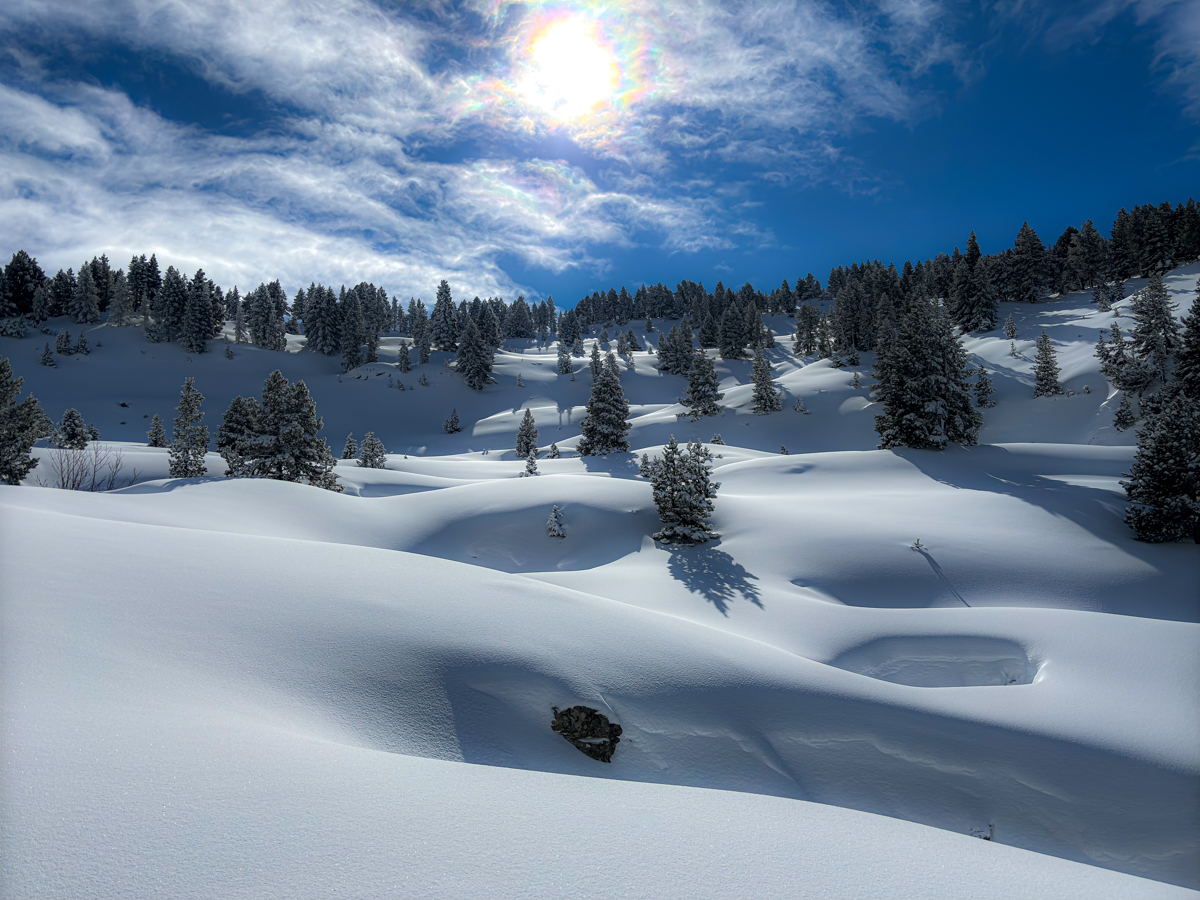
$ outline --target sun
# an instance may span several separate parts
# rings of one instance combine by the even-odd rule
[[[560,120],[567,120],[585,116],[616,93],[621,76],[614,54],[599,39],[593,23],[583,18],[576,17],[556,21],[546,27],[534,38],[529,47],[528,68],[519,85],[520,92],[527,103]]]

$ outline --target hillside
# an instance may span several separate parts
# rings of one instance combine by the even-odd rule
[[[686,379],[658,372],[656,355],[639,351],[620,380],[631,407],[631,454],[574,458],[591,379],[583,358],[576,379],[557,374],[555,346],[510,340],[496,357],[496,384],[471,392],[440,354],[403,375],[394,366],[400,336],[384,336],[379,362],[346,373],[291,335],[286,354],[242,345],[190,357],[176,344],[147,344],[139,328],[90,327],[91,353],[39,367],[43,337],[0,338],[0,350],[53,417],[75,406],[138,474],[129,488],[100,494],[45,489],[46,462],[20,486],[0,486],[5,896],[324,896],[957,897],[981,890],[1009,897],[1173,897],[1200,890],[1200,558],[1196,544],[1140,544],[1121,520],[1136,435],[1111,426],[1119,397],[1100,374],[1094,344],[1114,318],[1076,293],[1037,304],[1002,304],[1018,325],[1017,357],[1000,330],[963,340],[998,388],[975,448],[876,450],[870,353],[856,370],[794,356],[787,316],[767,317],[783,411],[753,415],[748,361],[718,361],[725,413],[696,423],[676,416]],[[193,375],[213,432],[232,397],[255,395],[274,368],[309,385],[335,456],[348,433],[376,432],[390,452],[385,470],[338,463],[343,494],[265,480],[224,479],[222,458],[210,453],[208,479],[168,479],[166,450],[144,446],[151,415],[170,421],[183,379]],[[655,543],[655,504],[636,461],[670,439],[713,439],[718,541],[688,549]],[[553,706],[596,707],[624,729],[611,765],[591,761],[550,730]],[[1033,399],[1033,343],[1044,329],[1055,343],[1066,395]],[[539,477],[522,479],[514,438],[525,408],[534,411],[542,449],[556,442],[564,457],[538,460]],[[1166,278],[1176,304],[1185,311],[1200,276],[1196,263]],[[566,538],[546,535],[551,506],[562,508]],[[441,430],[454,408],[464,431]]]

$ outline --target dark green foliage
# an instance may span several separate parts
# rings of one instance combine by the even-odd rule
[[[692,355],[692,365],[688,375],[688,387],[686,396],[677,401],[689,411],[677,415],[681,416],[690,416],[691,420],[695,421],[702,417],[719,415],[722,408],[718,402],[725,396],[719,389],[718,377],[714,363],[703,350],[695,350]]]
[[[167,435],[161,418],[158,414],[154,414],[152,421],[151,429],[147,432],[147,443],[149,447],[160,448],[168,447]]]
[[[765,414],[781,410],[781,402],[779,392],[773,382],[771,365],[765,358],[761,349],[755,349],[753,363],[753,409],[756,413]]]
[[[538,430],[531,411],[528,407],[525,411],[518,430],[516,445],[516,458],[525,458],[532,452],[536,452],[538,440]]]
[[[6,265],[4,272],[8,299],[16,308],[18,314],[27,314],[33,312],[33,301],[36,290],[43,285],[46,276],[35,259],[23,250],[18,250]]]
[[[39,462],[29,453],[36,441],[52,433],[53,427],[36,398],[30,396],[18,403],[17,398],[23,384],[23,378],[14,378],[9,359],[0,356],[0,480],[13,485],[18,484]]]
[[[347,436],[341,459],[348,460],[357,458],[358,452],[358,444],[351,431]]]
[[[374,432],[368,431],[364,437],[358,458],[358,467],[381,469],[386,468],[386,449],[382,442],[375,436]]]
[[[1153,542],[1179,541],[1190,537],[1200,543],[1200,404],[1181,391],[1174,391],[1157,414],[1152,415],[1139,435],[1138,449],[1127,481],[1123,482],[1130,504],[1125,519],[1139,540]]]
[[[691,443],[681,451],[673,434],[660,456],[646,462],[643,468],[650,478],[656,507],[664,527],[653,535],[654,539],[665,543],[698,544],[717,536],[707,521],[714,511],[713,503],[720,485],[711,481],[711,452],[700,443]]]
[[[585,418],[581,422],[581,439],[578,444],[578,451],[581,456],[597,455],[601,456],[630,450],[627,436],[630,426],[628,419],[629,403],[624,397],[618,370],[611,358],[601,366],[599,374],[593,381]]]
[[[227,464],[226,477],[244,477],[247,458],[243,454],[252,454],[252,447],[257,436],[261,413],[261,408],[256,398],[244,398],[240,396],[235,397],[223,416],[223,421],[217,433],[216,442],[217,451]]]
[[[201,424],[205,414],[200,409],[204,398],[194,386],[194,378],[188,377],[185,381],[173,426],[169,468],[170,478],[189,478],[202,477],[207,474],[205,459],[209,438],[208,427]]]
[[[1175,376],[1186,394],[1196,400],[1200,401],[1200,284],[1198,284],[1196,294],[1191,306],[1189,314],[1183,318],[1184,328],[1175,364]]]
[[[456,409],[452,409],[450,416],[443,422],[443,429],[446,433],[451,434],[458,433],[462,430]]]
[[[468,317],[462,335],[462,343],[457,347],[455,367],[466,383],[473,390],[482,390],[487,384],[495,383],[491,375],[493,363],[493,350],[484,341],[476,324]]]
[[[77,324],[93,324],[99,321],[99,295],[97,291],[90,266],[85,264],[81,269],[69,302],[68,313]]]
[[[1034,397],[1048,396],[1062,394],[1063,390],[1059,382],[1059,369],[1057,362],[1055,349],[1047,333],[1043,329],[1042,334],[1037,343],[1037,354],[1035,362],[1035,373],[1036,381]]]

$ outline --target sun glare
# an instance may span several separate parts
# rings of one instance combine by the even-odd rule
[[[610,99],[618,89],[620,76],[616,60],[610,50],[598,39],[593,25],[581,17],[557,21],[545,28],[532,42],[529,49],[529,67],[521,83],[520,90],[528,103],[561,120],[576,118],[586,115],[598,105]]]

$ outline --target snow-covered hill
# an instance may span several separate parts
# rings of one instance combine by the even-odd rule
[[[720,363],[726,414],[694,423],[676,417],[684,383],[642,352],[621,381],[633,408],[632,449],[654,453],[668,437],[709,439],[718,431],[716,542],[689,550],[655,544],[655,507],[634,455],[571,459],[591,378],[556,375],[554,347],[516,346],[497,356],[497,385],[473,393],[439,360],[400,376],[387,362],[397,339],[385,339],[382,362],[339,377],[333,358],[244,348],[189,358],[175,345],[147,344],[137,329],[94,328],[91,355],[39,368],[40,341],[0,338],[0,349],[53,416],[74,405],[140,472],[135,486],[105,494],[0,486],[0,593],[3,618],[3,892],[5,896],[834,897],[1174,897],[1200,888],[1200,547],[1137,543],[1121,520],[1134,435],[1113,430],[1114,401],[1091,352],[1112,319],[1076,295],[1032,306],[1005,306],[1019,324],[1018,358],[999,331],[966,341],[993,373],[998,392],[977,447],[936,451],[876,451],[868,357],[858,371],[798,361],[783,342],[789,319],[774,319],[783,413],[751,415],[748,362]],[[165,451],[143,446],[149,415],[170,417],[184,376],[194,375],[213,429],[232,396],[255,394],[275,367],[309,384],[336,452],[348,432],[376,431],[392,453],[384,471],[339,464],[343,495],[287,483],[221,478],[221,458],[209,455],[210,479],[168,480]],[[549,729],[552,706],[596,707],[624,728],[611,765],[590,760]],[[524,408],[565,455],[526,479],[512,447]],[[1032,346],[1044,327],[1056,343],[1068,397],[1032,399]],[[1191,299],[1200,265],[1169,277],[1178,304]],[[553,504],[562,507],[566,539],[548,538],[545,522]],[[461,435],[440,430],[452,407],[465,425]]]

